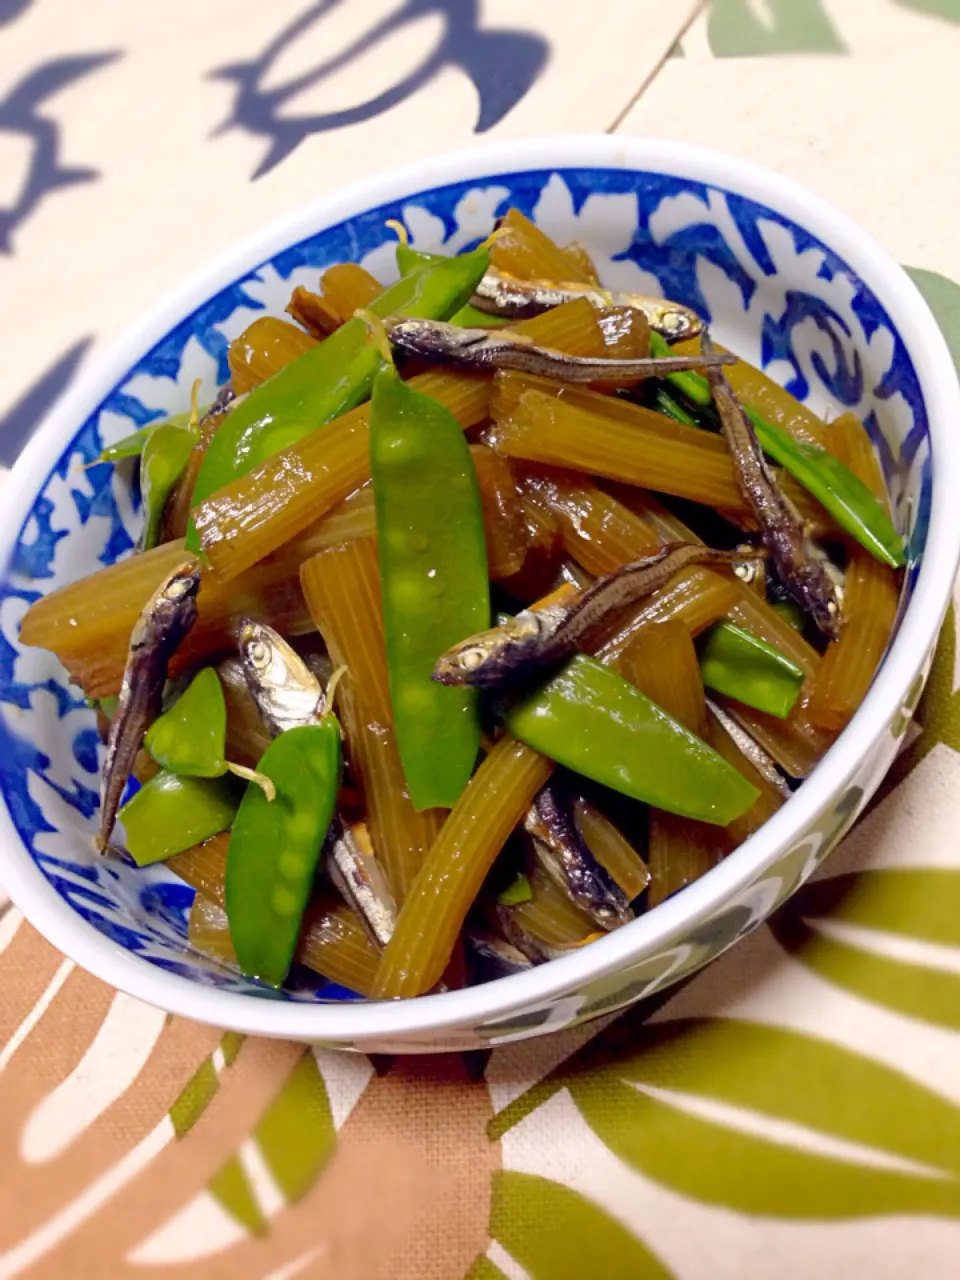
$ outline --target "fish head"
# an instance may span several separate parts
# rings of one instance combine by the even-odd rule
[[[395,317],[387,317],[382,324],[392,344],[407,354],[433,361],[448,361],[467,356],[472,348],[489,337],[487,330],[479,328],[469,328],[438,321]]]
[[[528,662],[534,658],[539,642],[539,628],[528,625],[522,614],[498,626],[469,637],[450,648],[436,662],[432,678],[439,683],[452,686],[469,686],[491,689],[510,683],[523,675]]]
[[[314,722],[323,702],[323,691],[317,678],[296,652],[280,635],[267,625],[250,619],[243,619],[235,631],[241,661],[248,687],[266,721],[278,732],[302,724]]]

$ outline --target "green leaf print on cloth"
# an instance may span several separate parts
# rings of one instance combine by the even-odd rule
[[[960,0],[893,0],[900,7],[927,15],[941,18],[960,23]]]
[[[491,1235],[534,1280],[589,1280],[590,1276],[611,1280],[671,1280],[671,1273],[634,1235],[601,1208],[569,1187],[538,1176],[504,1169],[494,1175],[491,1215]]]
[[[835,985],[889,1009],[948,1029],[960,1031],[960,976],[955,972],[882,954],[883,934],[941,946],[960,947],[960,871],[942,868],[905,868],[869,871],[838,876],[804,886],[770,923],[775,939],[801,963]],[[869,933],[840,939],[816,927],[818,921],[875,931],[876,949],[870,943]]]
[[[819,53],[847,53],[847,48],[839,36],[821,0],[767,0],[766,7],[771,19],[765,22],[757,15],[757,5],[747,0],[713,0],[708,14],[708,39],[711,50],[716,57],[748,57],[774,54]]]
[[[786,1029],[731,1019],[684,1019],[639,1026],[629,1013],[606,1029],[549,1078],[553,1086],[566,1087],[583,1118],[609,1150],[634,1169],[680,1195],[740,1212],[794,1219],[845,1219],[911,1213],[960,1218],[960,1110],[941,1096],[887,1066],[831,1042]]]

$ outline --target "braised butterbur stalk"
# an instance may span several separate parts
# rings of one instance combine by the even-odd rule
[[[762,536],[784,585],[829,639],[836,639],[839,633],[840,607],[836,587],[824,558],[808,537],[802,521],[773,478],[757,439],[754,426],[738,402],[722,369],[712,365],[706,372],[743,494],[757,519]],[[713,345],[706,331],[701,339],[705,354],[715,354]]]
[[[197,616],[196,598],[200,582],[200,565],[191,558],[179,565],[161,584],[143,610],[133,630],[117,708],[111,724],[101,790],[101,818],[97,846],[102,853],[110,839],[122,795],[147,729],[159,713],[169,660],[193,625]]]
[[[585,589],[541,609],[523,611],[502,625],[466,639],[445,653],[436,664],[433,679],[446,684],[467,684],[490,689],[518,681],[544,665],[554,663],[572,655],[598,626],[614,612],[625,609],[657,591],[680,571],[694,564],[734,564],[743,559],[746,553],[717,550],[698,543],[672,543],[597,580]]]

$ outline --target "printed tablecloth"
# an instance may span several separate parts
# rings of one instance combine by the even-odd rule
[[[871,809],[821,874],[772,921],[660,1005],[490,1054],[384,1061],[223,1034],[158,1012],[104,986],[55,952],[0,894],[0,1278],[336,1280],[600,1280],[753,1280],[858,1276],[947,1280],[960,1274],[960,682],[954,615],[950,614],[914,739]],[[169,0],[161,5],[104,0],[0,0],[0,463],[9,466],[43,413],[93,356],[159,295],[234,239],[301,201],[390,165],[492,137],[560,131],[624,131],[702,142],[763,162],[806,183],[857,218],[910,270],[960,358],[960,166],[960,0],[594,0],[587,6],[530,0]]]

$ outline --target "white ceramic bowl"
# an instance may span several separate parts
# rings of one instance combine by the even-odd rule
[[[297,211],[222,256],[154,310],[71,392],[33,439],[8,480],[0,513],[0,552],[8,569],[0,591],[0,755],[5,806],[0,817],[0,880],[32,923],[58,948],[114,986],[172,1012],[250,1033],[392,1052],[475,1048],[538,1034],[622,1007],[690,974],[757,925],[811,873],[850,826],[889,766],[919,696],[960,555],[960,441],[960,388],[947,348],[927,307],[906,275],[866,233],[820,199],[776,174],[730,157],[676,144],[602,136],[545,139],[477,148],[388,174]],[[367,1004],[330,990],[310,999],[276,995],[206,964],[183,949],[189,891],[162,867],[144,873],[96,861],[91,853],[97,760],[91,715],[50,654],[19,648],[18,629],[27,601],[128,552],[137,521],[123,482],[79,466],[151,414],[185,408],[193,379],[203,376],[206,392],[226,377],[225,346],[264,306],[280,314],[294,284],[315,282],[318,270],[333,262],[358,259],[386,280],[393,270],[393,234],[382,225],[388,217],[403,217],[418,247],[454,252],[488,232],[497,212],[515,203],[562,241],[578,238],[593,252],[605,284],[668,295],[705,311],[719,339],[766,369],[820,411],[854,408],[868,423],[880,450],[911,559],[897,636],[863,707],[807,782],[764,828],[703,879],[637,921],[571,956],[486,986],[404,1002]]]

